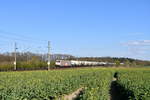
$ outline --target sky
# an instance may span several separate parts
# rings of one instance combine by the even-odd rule
[[[18,51],[23,52],[27,51],[31,51],[39,53],[47,53],[47,41],[51,41],[51,53],[70,54],[75,56],[101,57],[107,56],[114,57],[127,57],[146,60],[150,60],[150,4],[150,0],[0,0],[0,52],[12,52],[14,49],[14,42],[17,42]]]

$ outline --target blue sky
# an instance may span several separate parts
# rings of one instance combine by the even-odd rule
[[[43,52],[47,52],[47,41],[50,40],[51,42],[52,50],[51,48],[52,53],[58,53],[71,54],[75,56],[100,56],[127,57],[150,60],[150,53],[147,51],[150,51],[150,0],[1,0],[0,3],[0,52],[13,51],[13,45],[16,40],[18,47],[18,51],[31,51],[43,53]]]

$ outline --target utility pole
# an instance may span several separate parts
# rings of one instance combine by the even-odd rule
[[[15,59],[14,64],[14,70],[18,69],[17,68],[16,64],[17,60],[16,53],[17,49],[17,45],[15,41],[14,50],[14,55]]]
[[[47,62],[48,66],[48,71],[50,68],[50,41],[48,41],[48,64]]]

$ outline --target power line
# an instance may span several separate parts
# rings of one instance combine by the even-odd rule
[[[19,37],[26,39],[26,40],[30,40],[37,41],[46,42],[48,40],[45,40],[37,38],[27,36],[18,34],[17,33],[2,31],[4,30],[0,30],[0,34],[6,35],[9,36],[14,37],[14,36],[18,38],[18,37],[21,38]]]
[[[10,37],[4,37],[4,36],[2,37],[1,35],[0,38],[3,39],[3,40],[0,40],[1,42],[5,42],[6,43],[6,42],[13,42],[16,41],[21,43],[24,43],[24,44],[34,44],[35,45],[35,44],[42,44],[42,45],[45,44],[46,42],[45,43],[44,42],[43,43],[42,42],[36,42],[31,40],[29,41],[29,40],[15,39],[15,38],[11,38],[11,39],[9,39]],[[5,40],[4,40],[5,39]]]
[[[18,46],[19,50],[21,53],[22,51],[28,50],[28,51],[31,51],[31,52],[37,52],[38,49],[38,54],[39,52],[42,53],[42,52],[46,52],[47,50],[46,48],[48,47],[44,45],[43,47],[43,44],[42,45],[39,45],[39,43],[37,43],[37,45],[31,43],[26,43],[25,41],[24,43],[20,43],[16,45]],[[12,43],[13,41],[11,43],[9,43],[10,41],[7,41],[7,44],[5,40],[5,44],[4,41],[3,42],[0,42],[0,48],[3,48],[3,51],[7,51],[9,49],[9,51],[12,51],[14,47],[13,47],[14,44]],[[28,48],[28,49],[24,49],[24,48]],[[18,42],[17,40],[16,42]],[[25,45],[24,43],[26,43]],[[30,50],[29,50],[30,49]],[[21,51],[20,51],[21,50]]]
[[[13,34],[5,34],[7,33],[3,34],[0,34],[0,37],[1,39],[5,39],[6,42],[6,40],[10,41],[10,40],[14,41],[18,41],[26,43],[26,42],[34,44],[44,44],[48,41],[45,40],[35,39],[24,36],[21,35],[17,36]],[[1,33],[1,30],[0,32]]]
[[[33,43],[44,44],[44,42],[32,40],[27,39],[23,38],[25,39],[13,37],[2,35],[0,33],[0,38],[2,39],[9,40],[10,42],[10,40],[24,42],[28,42]]]

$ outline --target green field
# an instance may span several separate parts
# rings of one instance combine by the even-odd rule
[[[83,93],[77,98],[80,100],[111,100],[109,99],[115,100],[123,100],[122,98],[130,100],[150,100],[150,68],[79,68],[77,69],[66,69],[62,70],[42,71],[35,71],[13,72],[1,72],[0,75],[0,100],[53,100],[58,99],[75,91],[80,88],[84,88]],[[115,72],[119,73],[118,74],[118,80],[113,83],[112,80]]]

